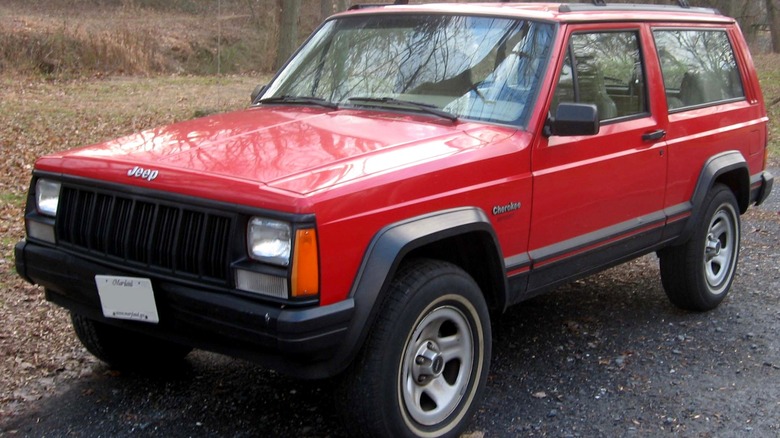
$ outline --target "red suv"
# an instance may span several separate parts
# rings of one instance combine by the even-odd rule
[[[561,284],[651,252],[659,254],[663,286],[673,304],[696,312],[715,308],[729,292],[739,256],[740,214],[767,198],[774,179],[766,169],[767,117],[752,60],[735,21],[706,8],[595,3],[591,4],[515,3],[356,7],[325,21],[267,86],[258,88],[249,109],[175,124],[104,143],[40,158],[36,163],[26,213],[27,239],[16,246],[17,272],[29,281],[44,286],[47,299],[70,310],[76,333],[89,351],[114,366],[148,366],[182,359],[193,347],[244,357],[302,378],[322,378],[341,374],[345,410],[359,434],[395,436],[453,436],[464,430],[485,386],[491,359],[491,315]]]

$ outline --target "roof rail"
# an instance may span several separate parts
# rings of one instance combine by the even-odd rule
[[[357,4],[349,7],[348,10],[355,10],[373,8],[378,8],[383,7],[388,5],[386,4]]]
[[[630,3],[612,3],[608,4],[605,0],[592,0],[592,4],[582,3],[569,3],[561,4],[558,11],[562,13],[599,10],[626,11],[668,11],[700,13],[720,15],[718,9],[698,7],[691,7],[687,0],[677,0],[677,5],[638,4]]]
[[[371,8],[375,8],[387,6],[390,4],[382,4],[357,4],[349,7],[348,10],[355,10]],[[409,0],[395,0],[393,5],[405,5],[409,3]]]
[[[688,0],[677,0],[679,7],[684,8],[690,8],[690,4],[689,4]],[[606,1],[607,0],[592,0],[592,3],[597,6],[607,6]],[[506,0],[501,0],[504,1],[508,1]]]

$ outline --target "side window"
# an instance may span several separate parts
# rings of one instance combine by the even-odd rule
[[[745,98],[742,83],[733,52],[727,33],[719,30],[654,30],[654,36],[665,84],[669,110],[698,106],[727,100]]]
[[[564,64],[561,70],[553,102],[553,110],[561,102],[593,103],[598,107],[600,121],[643,114],[647,112],[645,86],[637,32],[626,32],[608,32],[580,33],[572,35]]]

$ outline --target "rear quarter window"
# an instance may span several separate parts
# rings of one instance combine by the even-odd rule
[[[712,104],[719,102],[744,98],[743,85],[729,38],[725,30],[695,30],[662,29],[653,31],[656,46],[663,74],[669,111],[682,110]]]

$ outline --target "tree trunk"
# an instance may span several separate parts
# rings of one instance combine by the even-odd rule
[[[765,1],[729,0],[689,0],[692,6],[698,6],[711,7],[718,10],[723,14],[735,18],[738,22],[742,30],[744,36],[748,44],[751,45],[756,41],[758,35],[758,31],[765,18]]]
[[[334,13],[333,6],[333,0],[320,0],[320,20],[322,21]]]
[[[772,53],[780,53],[780,16],[778,16],[778,11],[774,0],[766,0],[766,6],[768,17],[769,28],[771,37],[772,49]]]
[[[275,70],[281,68],[296,48],[298,44],[298,19],[300,11],[301,0],[278,0],[278,4],[281,12],[276,61],[274,65]]]
[[[349,8],[350,4],[349,0],[320,0],[320,19],[323,20],[336,13],[345,11]]]

